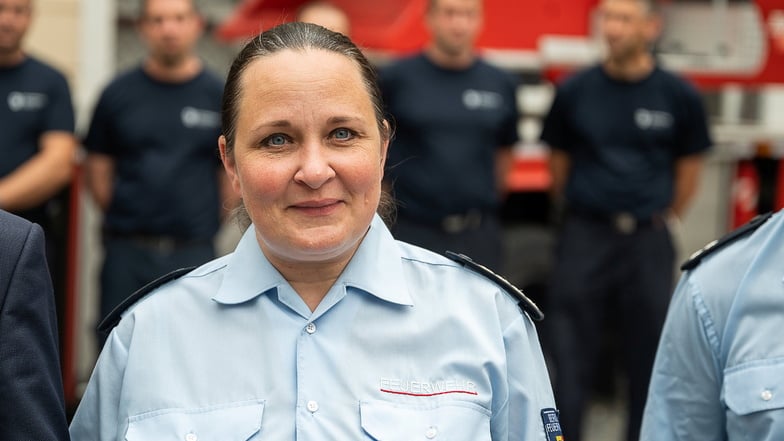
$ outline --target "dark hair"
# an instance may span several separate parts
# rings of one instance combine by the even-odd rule
[[[222,131],[226,141],[227,154],[232,154],[235,138],[238,102],[242,92],[240,87],[242,75],[249,64],[257,59],[285,50],[303,51],[307,49],[318,49],[340,54],[355,62],[360,71],[365,87],[371,99],[382,139],[387,140],[391,138],[391,128],[386,124],[381,96],[377,83],[375,70],[359,49],[348,37],[315,24],[299,22],[291,22],[276,26],[262,33],[248,42],[235,58],[230,68],[224,89],[222,108]]]
[[[242,95],[241,84],[242,75],[249,64],[258,59],[285,50],[303,51],[307,49],[318,49],[340,54],[354,61],[360,71],[364,85],[371,100],[382,140],[390,140],[394,131],[385,117],[383,104],[375,70],[360,50],[348,37],[315,24],[299,22],[291,22],[282,24],[265,31],[245,44],[232,63],[225,84],[222,105],[222,132],[226,142],[226,155],[232,155],[235,140],[238,103]],[[377,212],[388,224],[394,220],[395,204],[391,196],[383,188]],[[243,204],[235,212],[235,216],[241,228],[245,228],[251,223]]]

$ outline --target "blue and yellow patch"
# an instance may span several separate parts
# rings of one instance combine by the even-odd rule
[[[559,419],[559,412],[553,408],[546,408],[541,410],[541,415],[546,436],[548,441],[564,441],[564,439]]]

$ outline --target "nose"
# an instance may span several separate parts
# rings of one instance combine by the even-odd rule
[[[313,189],[318,189],[330,180],[335,177],[335,172],[330,163],[327,147],[323,146],[320,142],[313,141],[303,145],[299,153],[299,165],[294,177],[295,182],[305,185]]]

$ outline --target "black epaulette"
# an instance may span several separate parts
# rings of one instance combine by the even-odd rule
[[[545,316],[535,303],[531,300],[518,288],[501,276],[495,273],[486,267],[473,261],[470,257],[450,251],[446,251],[446,256],[452,260],[460,264],[489,279],[497,284],[517,300],[521,311],[526,312],[534,320],[541,321]]]
[[[704,258],[714,253],[727,245],[756,230],[770,218],[774,214],[771,212],[755,216],[752,220],[719,239],[713,241],[691,255],[689,259],[681,265],[680,269],[684,271],[693,269],[699,265]]]
[[[179,278],[196,268],[195,266],[175,270],[149,283],[132,294],[128,297],[109,313],[101,322],[98,327],[98,331],[106,336],[119,322],[123,313],[134,304],[146,296],[157,288],[171,281]]]

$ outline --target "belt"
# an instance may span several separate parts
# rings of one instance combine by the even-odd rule
[[[136,233],[120,232],[104,231],[103,234],[104,239],[129,241],[139,246],[160,252],[165,253],[191,246],[209,244],[211,241],[204,239],[185,238],[168,235],[160,235],[144,233]]]
[[[610,226],[617,232],[621,234],[628,235],[645,228],[656,227],[664,225],[664,218],[659,214],[655,214],[648,217],[640,218],[628,212],[604,213],[571,209],[567,213],[569,216],[600,223]]]

